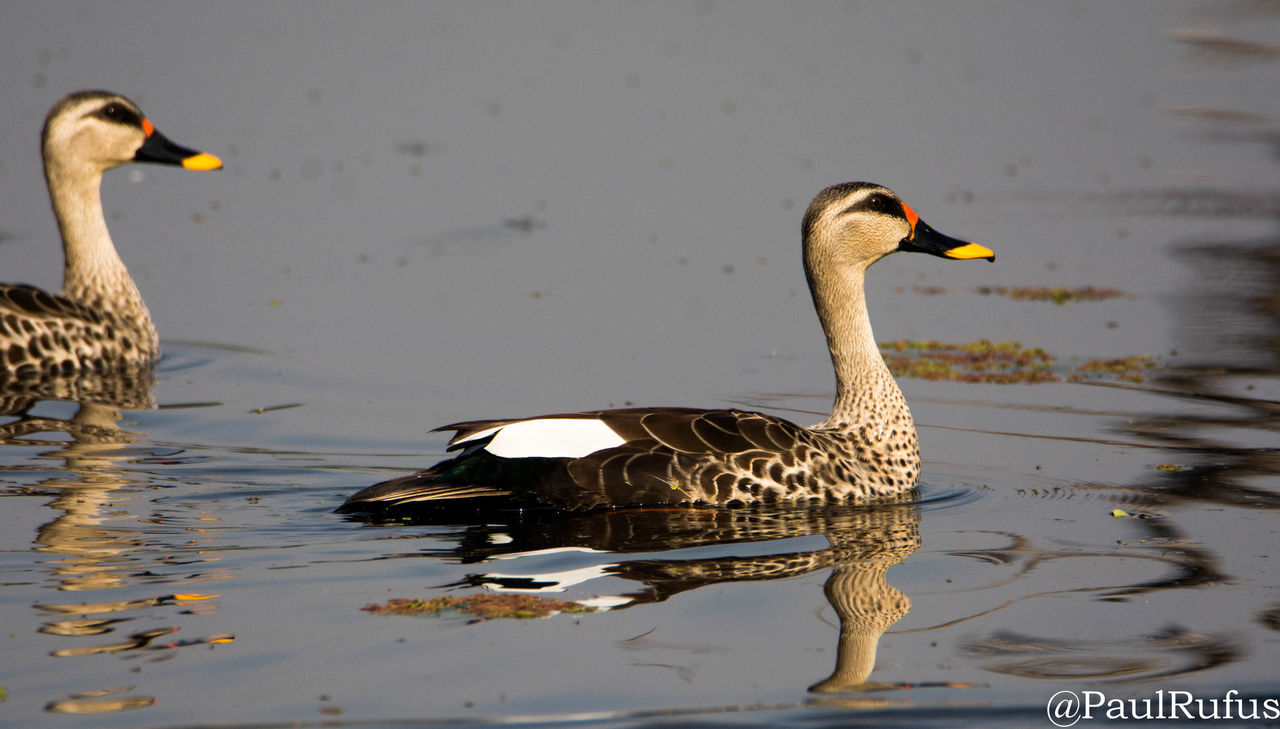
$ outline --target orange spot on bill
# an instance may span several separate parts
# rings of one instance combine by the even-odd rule
[[[911,226],[911,233],[908,238],[909,240],[914,238],[916,226],[919,219],[918,214],[908,205],[904,201],[903,206],[906,218]]]

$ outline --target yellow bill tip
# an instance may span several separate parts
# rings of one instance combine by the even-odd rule
[[[984,246],[973,243],[968,244],[946,251],[945,256],[949,258],[965,260],[970,259],[980,259],[984,258],[990,261],[995,261],[995,256],[994,252]]]
[[[201,171],[221,169],[223,165],[222,161],[218,157],[205,153],[200,153],[182,160],[182,165],[185,169]]]

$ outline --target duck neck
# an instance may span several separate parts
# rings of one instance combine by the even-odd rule
[[[131,321],[154,337],[154,328],[140,293],[113,245],[105,220],[101,199],[102,170],[86,165],[78,169],[68,169],[56,160],[47,160],[45,170],[52,205],[62,238],[64,251],[64,276],[62,296],[96,309],[109,311],[125,321]]]
[[[868,427],[875,431],[890,423],[910,422],[911,416],[904,399],[877,346],[868,314],[864,289],[864,278],[866,266],[839,271],[828,271],[823,275],[809,275],[815,305],[826,336],[836,377],[836,394],[830,418],[815,427],[847,431]]]

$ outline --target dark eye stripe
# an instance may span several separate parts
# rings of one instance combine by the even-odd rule
[[[142,118],[131,109],[119,103],[110,102],[91,114],[106,121],[142,129]]]
[[[860,211],[869,211],[900,218],[906,218],[905,212],[901,203],[897,200],[881,193],[875,193],[865,197],[851,205],[841,212],[841,216]]]

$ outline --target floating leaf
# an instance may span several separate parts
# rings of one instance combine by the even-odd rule
[[[1117,508],[1112,510],[1111,514],[1113,518],[1118,518],[1152,519],[1157,518],[1157,515],[1145,512],[1129,513],[1121,509]]]

